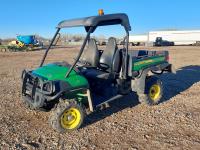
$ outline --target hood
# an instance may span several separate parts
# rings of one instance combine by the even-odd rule
[[[65,78],[66,74],[69,69],[70,66],[66,66],[56,63],[51,63],[53,64],[48,64],[44,66],[38,68],[32,71],[33,74],[42,78],[45,80],[56,80],[60,79],[60,80]],[[76,73],[73,69],[72,72],[71,71],[70,76],[75,75]]]

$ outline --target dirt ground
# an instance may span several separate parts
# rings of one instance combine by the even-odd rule
[[[25,109],[21,101],[21,78],[20,80],[21,71],[26,68],[32,69],[38,66],[45,51],[0,53],[0,139],[0,149],[4,150],[9,149],[131,149],[135,150],[148,149],[200,149],[200,61],[200,47],[189,47],[177,47],[155,48],[159,50],[166,49],[170,51],[170,60],[177,70],[177,74],[165,74],[161,76],[165,88],[163,101],[157,106],[147,106],[143,104],[139,104],[136,95],[131,95],[111,103],[109,108],[94,113],[87,117],[85,125],[79,130],[64,134],[59,134],[52,130],[48,123],[49,112],[36,112]],[[78,51],[73,48],[67,48],[55,49],[51,51],[48,58],[48,62],[59,60],[66,60],[72,62]],[[132,47],[132,49],[140,49],[137,47]],[[154,48],[144,48],[147,49],[156,49]]]

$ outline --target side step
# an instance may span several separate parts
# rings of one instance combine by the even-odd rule
[[[95,105],[95,107],[98,107],[102,105],[112,101],[123,97],[123,95],[119,95],[121,94],[117,95],[106,100],[107,101],[102,101],[102,99],[100,103]]]

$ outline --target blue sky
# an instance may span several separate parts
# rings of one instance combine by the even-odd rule
[[[105,14],[122,12],[128,14],[132,28],[131,34],[141,34],[152,30],[171,29],[200,29],[200,0],[140,0],[136,1],[132,0],[34,0],[30,1],[24,0],[1,0],[0,29],[0,38],[14,37],[18,34],[39,34],[45,37],[50,37],[54,34],[57,23],[62,20],[67,19],[96,15],[99,9],[104,9]],[[97,35],[102,34],[108,35],[112,33],[119,36],[123,33],[118,26],[113,28],[109,27],[107,30],[103,29],[97,31]],[[67,33],[71,33],[80,31],[84,30],[74,29],[66,30]]]

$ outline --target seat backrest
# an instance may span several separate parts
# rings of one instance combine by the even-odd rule
[[[122,61],[122,54],[120,50],[118,49],[117,49],[113,59],[112,68],[112,72],[117,73],[119,73],[121,69]]]
[[[117,46],[116,39],[112,37],[111,36],[108,40],[108,42],[104,51],[103,52],[102,56],[101,54],[100,63],[100,67],[107,71],[110,71],[112,68],[112,64],[115,53],[117,49]]]
[[[93,67],[97,67],[99,62],[99,52],[96,44],[96,40],[91,38],[88,42],[88,46],[87,49],[85,49],[80,60],[81,61],[85,63],[89,64],[89,66]]]

